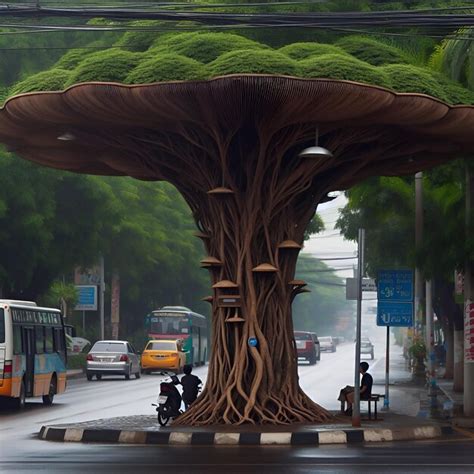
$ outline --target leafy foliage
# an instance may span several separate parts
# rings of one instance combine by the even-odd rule
[[[257,73],[291,75],[299,76],[300,70],[297,62],[280,53],[274,51],[246,50],[239,50],[224,54],[218,58],[209,65],[211,71],[213,76],[241,73]]]
[[[311,292],[298,295],[293,304],[293,320],[295,330],[299,330],[315,332],[319,335],[342,334],[352,337],[354,311],[352,304],[345,299],[345,284],[329,267],[319,260],[305,254],[301,254],[298,260],[296,272],[296,278],[300,278],[306,281]]]
[[[149,83],[162,81],[183,80],[193,80],[206,79],[209,75],[204,65],[192,59],[182,56],[170,54],[159,55],[152,59],[142,62],[134,69],[129,73],[124,82],[132,84]]]
[[[77,83],[90,81],[123,82],[132,69],[137,65],[140,59],[140,54],[119,50],[106,50],[87,56],[77,67],[71,75],[66,85],[67,86]]]
[[[388,64],[401,64],[409,62],[407,57],[403,52],[396,48],[373,38],[353,35],[345,37],[337,42],[335,44],[353,56],[372,65],[377,66]]]
[[[355,58],[347,57],[343,55],[328,54],[317,57],[312,57],[300,62],[301,69],[303,77],[314,78],[325,78],[349,80],[383,86],[391,86],[387,76],[377,68]]]

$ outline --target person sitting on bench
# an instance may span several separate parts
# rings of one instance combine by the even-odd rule
[[[367,371],[369,368],[369,364],[365,361],[360,363],[360,373],[362,374],[362,378],[360,386],[360,400],[369,400],[371,396],[372,387],[373,383],[373,379],[371,375]],[[354,399],[354,387],[350,386],[347,386],[341,390],[338,399],[341,403],[341,411],[347,415],[352,415],[352,406]],[[347,401],[347,409],[345,409],[345,404]]]

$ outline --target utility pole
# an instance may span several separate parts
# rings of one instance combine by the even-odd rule
[[[365,229],[359,229],[358,236],[358,260],[357,293],[357,311],[356,334],[355,362],[354,385],[354,397],[352,421],[352,427],[361,427],[360,406],[360,357],[361,335],[361,320],[362,298],[362,283],[364,260]]]
[[[420,249],[423,237],[423,172],[419,172],[415,174],[415,246],[417,251]],[[414,299],[415,305],[415,335],[420,336],[422,335],[423,314],[423,282],[420,269],[417,267],[415,270],[415,295]]]
[[[437,386],[435,372],[435,363],[434,340],[434,317],[433,306],[432,281],[428,280],[426,283],[426,338],[427,360],[427,364],[429,380],[429,387],[428,392],[431,399],[431,406],[432,408],[436,407],[437,403],[436,399],[437,395]]]
[[[105,319],[104,317],[105,303],[104,299],[105,295],[105,278],[104,259],[102,255],[100,257],[100,321],[101,339],[104,340],[105,338]]]
[[[465,294],[464,317],[464,389],[463,402],[465,416],[474,416],[474,267],[474,263],[469,257],[465,264]],[[470,230],[472,228],[471,221],[472,223],[471,207],[474,200],[474,173],[466,165],[466,239],[471,239]]]

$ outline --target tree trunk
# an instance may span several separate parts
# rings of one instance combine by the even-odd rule
[[[299,387],[291,308],[292,301],[305,285],[293,282],[298,254],[303,241],[304,231],[326,190],[312,191],[314,176],[320,162],[316,159],[304,159],[287,152],[302,133],[299,126],[273,136],[247,129],[237,130],[231,140],[218,141],[216,155],[204,159],[200,156],[191,173],[178,179],[168,178],[181,192],[191,208],[208,253],[208,259],[202,263],[209,270],[213,286],[212,305],[212,350],[206,387],[199,399],[190,409],[177,419],[175,423],[196,425],[253,423],[286,424],[297,422],[324,422],[332,418],[331,414],[310,400]],[[202,147],[209,152],[217,146],[210,143]],[[194,150],[187,149],[187,161]]]
[[[454,391],[459,392],[463,392],[464,388],[464,331],[455,329],[454,332],[454,368],[453,387]]]
[[[444,326],[446,345],[446,357],[445,370],[444,379],[452,379],[454,372],[454,331],[452,326],[449,323]]]
[[[294,342],[291,305],[293,299],[301,289],[301,284],[292,283],[299,249],[279,247],[282,242],[296,238],[301,243],[303,231],[315,208],[310,206],[304,220],[294,221],[285,205],[273,215],[275,203],[291,202],[291,196],[262,196],[257,179],[256,187],[247,191],[253,195],[250,200],[241,205],[234,195],[213,196],[202,231],[210,237],[205,240],[209,254],[223,264],[209,267],[213,283],[227,287],[215,288],[213,296],[212,355],[205,391],[195,405],[178,419],[178,423],[197,425],[219,423],[233,424],[250,423],[261,423],[283,424],[297,422],[324,422],[332,417],[329,413],[311,401],[298,386],[296,346]],[[237,299],[239,306],[224,301],[225,296],[228,300]]]

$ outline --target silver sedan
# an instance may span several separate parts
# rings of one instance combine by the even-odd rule
[[[130,343],[126,341],[106,340],[96,342],[87,355],[86,368],[86,374],[89,381],[95,376],[99,380],[105,375],[124,375],[127,381],[133,373],[137,379],[140,378],[140,355]]]

